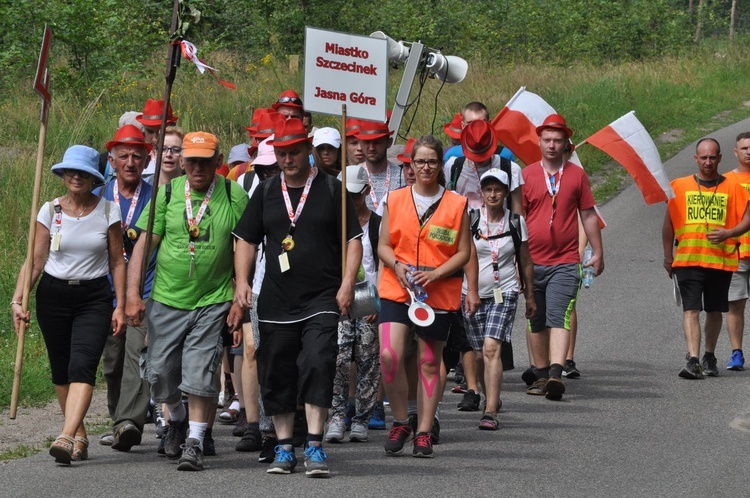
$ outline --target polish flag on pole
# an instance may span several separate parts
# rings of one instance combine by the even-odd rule
[[[548,116],[556,113],[555,109],[537,94],[526,91],[526,87],[521,87],[492,121],[497,138],[519,158],[526,165],[532,164],[542,159],[538,136],[535,129],[541,125]],[[574,152],[569,160],[578,166],[582,166],[577,154]]]
[[[641,191],[647,204],[652,204],[669,200],[675,196],[663,167],[657,148],[645,128],[637,118],[634,111],[632,111],[587,138],[585,142],[597,147],[609,155],[624,167],[633,178]]]

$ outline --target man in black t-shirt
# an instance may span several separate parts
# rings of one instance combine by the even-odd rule
[[[310,167],[308,159],[312,144],[300,119],[293,118],[277,125],[272,145],[282,174],[265,182],[257,188],[234,232],[238,240],[235,253],[236,279],[235,299],[241,307],[250,308],[252,300],[250,276],[257,249],[265,237],[266,267],[257,307],[260,333],[260,345],[257,352],[259,383],[266,413],[272,416],[279,441],[275,459],[267,472],[284,474],[293,472],[297,462],[292,444],[294,414],[297,404],[305,404],[308,428],[305,468],[308,476],[327,476],[329,472],[322,446],[323,428],[332,399],[337,347],[337,328],[339,313],[347,314],[353,298],[353,290],[362,255],[361,231],[351,199],[347,198],[346,268],[342,280],[341,255],[341,182]]]

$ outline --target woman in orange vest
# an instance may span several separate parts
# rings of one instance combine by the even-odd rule
[[[404,445],[414,434],[407,420],[407,379],[404,360],[415,329],[417,338],[417,360],[419,379],[417,391],[418,419],[417,433],[414,439],[413,455],[419,457],[433,457],[430,431],[440,397],[440,372],[443,347],[449,332],[450,314],[460,310],[462,267],[469,261],[472,246],[465,198],[445,189],[441,183],[443,160],[442,143],[432,136],[423,136],[413,146],[411,163],[416,172],[416,184],[390,192],[382,219],[378,254],[384,266],[379,287],[381,301],[380,326],[380,346],[382,377],[394,418],[394,422],[385,445],[386,454],[393,455],[403,454]],[[410,286],[409,280],[425,289],[428,295],[424,300],[435,312],[434,322],[427,326],[414,326],[408,312],[412,298],[407,290]]]

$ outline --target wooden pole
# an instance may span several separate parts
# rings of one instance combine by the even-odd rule
[[[141,273],[140,292],[142,296],[150,260],[151,242],[155,212],[155,206],[159,183],[162,158],[161,150],[164,142],[164,135],[171,97],[171,90],[176,74],[176,70],[179,65],[181,51],[179,43],[181,38],[173,36],[177,31],[179,18],[179,10],[180,0],[174,0],[171,27],[171,37],[165,74],[166,84],[164,96],[164,103],[156,152],[156,160],[151,201],[147,224],[145,249],[141,266]]]
[[[341,224],[342,235],[341,239],[342,277],[342,282],[345,275],[346,267],[347,233],[347,204],[346,171],[347,165],[346,150],[346,125],[347,115],[346,104],[342,104],[341,139],[341,180],[342,184],[341,195]]]
[[[36,219],[40,194],[47,124],[49,107],[51,103],[51,94],[49,90],[49,73],[47,69],[47,59],[52,33],[49,27],[45,25],[45,28],[34,85],[34,89],[42,98],[41,122],[39,136],[33,193],[29,219],[29,232],[23,282],[22,307],[25,313],[29,307],[29,298],[32,284],[31,280],[33,267],[34,247],[37,220]],[[10,407],[9,418],[13,420],[16,419],[22,371],[26,329],[27,325],[25,321],[21,321],[17,337],[17,347]]]

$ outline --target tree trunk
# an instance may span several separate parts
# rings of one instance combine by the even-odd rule
[[[701,28],[702,20],[703,8],[704,0],[699,0],[697,8],[697,18],[695,31],[694,36],[694,42],[696,45],[699,44]]]
[[[688,9],[689,16],[693,17],[692,16],[694,12],[693,1],[694,0],[689,0]]]
[[[733,42],[735,37],[735,33],[736,13],[737,0],[732,0],[730,13],[730,17],[729,36],[730,46]]]

